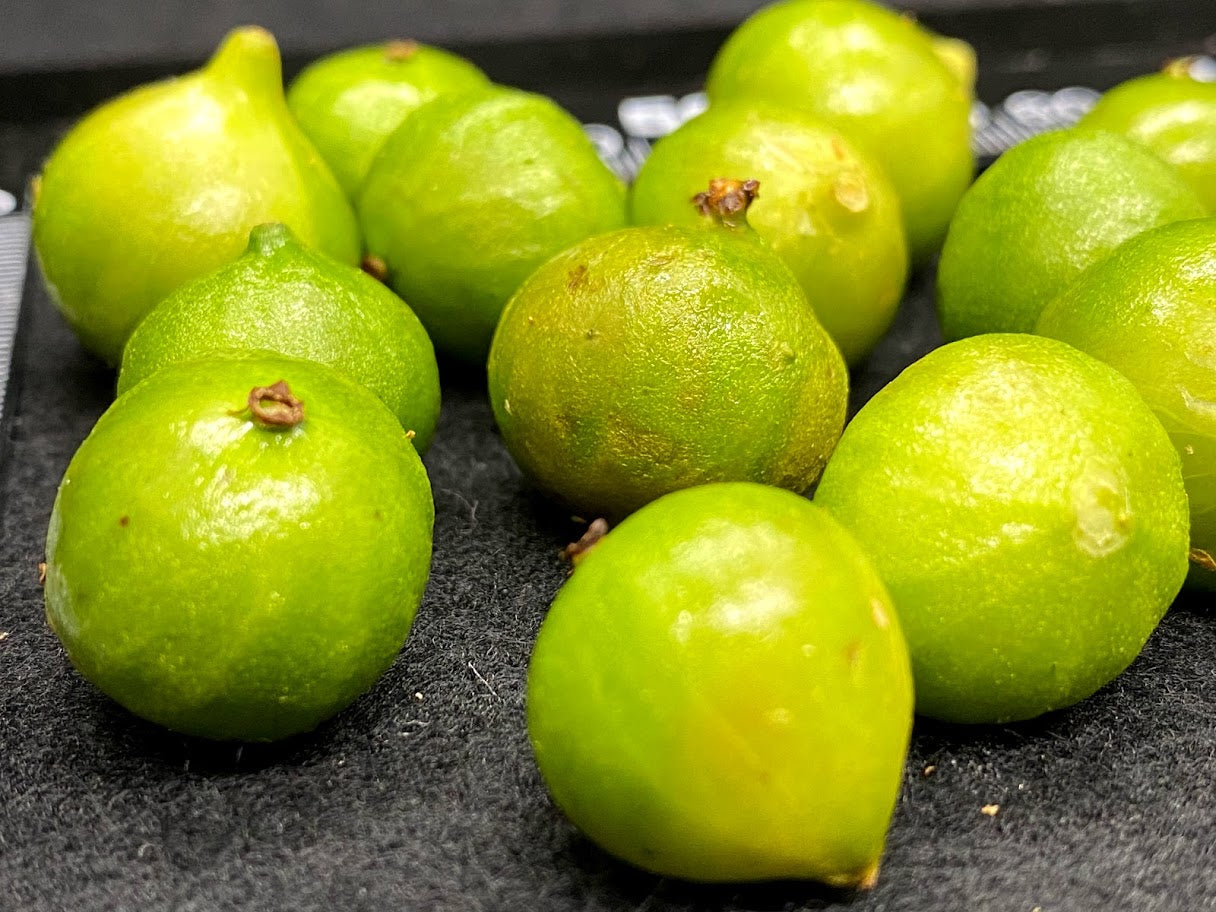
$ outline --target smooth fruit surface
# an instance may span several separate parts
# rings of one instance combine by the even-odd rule
[[[325,363],[371,390],[395,413],[404,428],[415,433],[414,445],[424,453],[432,437],[440,409],[439,377],[433,347],[420,322],[404,302],[360,269],[348,266],[302,246],[285,226],[271,223],[254,228],[246,253],[234,262],[181,287],[157,307],[139,325],[125,348],[118,384],[120,394],[167,365],[226,350],[262,350]]]
[[[1205,208],[1178,173],[1140,145],[1112,132],[1073,129],[1042,134],[1007,151],[978,179],[959,205],[942,253],[938,274],[938,315],[947,341],[987,332],[1031,332],[1045,305],[1088,266],[1102,259],[1125,240],[1158,225],[1204,216]]]
[[[1192,557],[1191,582],[1216,589],[1216,403],[1216,218],[1176,223],[1146,232],[1118,247],[1112,255],[1085,272],[1043,311],[1036,332],[1064,341],[1113,366],[1130,379],[1164,425],[1180,455],[1190,505]]]
[[[504,310],[488,362],[490,400],[506,446],[527,477],[543,490],[592,515],[622,515],[671,490],[714,481],[756,481],[802,491],[816,480],[841,431],[847,403],[847,370],[837,349],[815,318],[794,276],[760,241],[740,237],[725,228],[634,227],[589,239],[550,260],[528,279]]]
[[[908,244],[914,261],[926,262],[939,247],[956,205],[972,178],[975,164],[970,146],[971,87],[961,76],[965,70],[957,51],[945,51],[952,62],[943,61],[940,39],[921,29],[914,21],[867,0],[786,0],[764,7],[742,24],[726,41],[710,68],[706,89],[712,103],[767,100],[831,123],[885,169],[901,199]]]
[[[1081,121],[1084,126],[1118,132],[1145,145],[1179,170],[1205,204],[1210,213],[1216,213],[1216,83],[1200,81],[1189,75],[1188,61],[1180,61],[1166,68],[1165,72],[1136,78],[1117,86],[1105,94]]]
[[[374,395],[321,364],[269,355],[172,364],[114,402],[74,456],[59,488],[47,534],[45,595],[48,621],[82,675],[132,712],[180,732],[215,739],[272,740],[311,729],[358,697],[388,668],[406,638],[428,577],[433,509],[426,473],[398,421]],[[276,401],[278,381],[285,381],[303,413],[286,401]]]
[[[862,360],[890,325],[903,292],[908,262],[898,199],[884,173],[866,157],[855,151],[839,132],[800,113],[776,108],[721,104],[695,118],[658,142],[635,180],[630,194],[631,220],[636,224],[696,224],[703,218],[688,202],[711,178],[725,176],[758,179],[764,190],[746,212],[750,223],[796,275],[817,316],[851,365]]]
[[[1080,701],[1114,678],[1134,659],[1182,584],[1187,568],[1187,502],[1177,455],[1166,433],[1128,381],[1108,366],[1060,342],[1030,335],[978,336],[942,347],[911,366],[870,401],[851,421],[814,497],[848,529],[872,558],[894,599],[912,658],[918,713],[955,722],[1003,722],[1024,719]]]
[[[369,252],[387,264],[389,284],[415,309],[439,349],[471,361],[484,360],[501,310],[521,282],[546,259],[591,235],[620,227],[626,222],[624,185],[602,163],[578,122],[546,97],[500,88],[477,94],[438,99],[415,112],[390,137],[374,161],[360,198],[359,210]]]
[[[612,854],[662,875],[713,882],[802,877],[849,887],[872,885],[899,786],[911,725],[912,695],[907,653],[887,592],[862,550],[827,513],[794,494],[756,485],[719,483],[669,494],[624,521],[581,559],[544,620],[530,663],[527,702],[528,725],[538,765],[557,804],[587,835]]]
[[[141,87],[98,108],[75,125],[46,162],[34,194],[33,235],[37,254],[53,298],[86,347],[116,366],[126,340],[141,317],[185,281],[213,270],[239,256],[254,225],[275,220],[289,225],[305,243],[354,266],[360,259],[360,241],[353,213],[331,173],[291,118],[283,98],[279,54],[271,34],[253,26],[231,32],[205,67],[189,75]]]
[[[347,195],[355,200],[374,157],[389,135],[417,108],[439,96],[487,87],[490,81],[478,68],[463,58],[440,49],[407,40],[396,40],[373,46],[353,48],[324,57],[305,68],[293,82],[287,94],[289,108],[308,137],[325,159]]]

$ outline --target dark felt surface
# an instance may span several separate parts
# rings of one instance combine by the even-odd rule
[[[871,895],[851,897],[803,884],[709,888],[660,879],[615,863],[580,837],[548,802],[526,744],[522,701],[529,649],[549,601],[565,574],[556,550],[579,531],[568,516],[530,495],[501,446],[478,378],[447,371],[443,417],[428,463],[436,502],[435,556],[430,584],[412,635],[394,667],[372,692],[319,731],[276,746],[215,745],[182,738],[133,718],[76,676],[43,619],[36,567],[56,484],[75,447],[108,402],[112,376],[80,351],[36,284],[29,298],[20,394],[3,481],[0,562],[0,752],[0,910],[180,909],[697,910],[850,908],[854,910],[1198,910],[1216,908],[1216,796],[1216,616],[1197,603],[1176,606],[1132,670],[1085,704],[1031,724],[974,730],[918,723],[879,886]],[[936,341],[927,278],[920,278],[894,332],[855,383],[859,400]],[[994,819],[979,810],[992,802],[1001,806]]]

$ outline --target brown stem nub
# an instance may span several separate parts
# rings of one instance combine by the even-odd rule
[[[382,283],[386,282],[388,275],[388,268],[386,263],[383,258],[372,254],[366,254],[361,261],[361,269],[373,278]]]
[[[1211,553],[1205,550],[1197,548],[1191,548],[1188,555],[1190,562],[1205,570],[1216,571],[1216,560]]]
[[[409,39],[396,39],[385,43],[384,52],[385,59],[394,62],[406,61],[418,53],[420,46],[416,41]]]
[[[692,200],[702,215],[716,218],[726,225],[731,227],[745,224],[747,209],[758,196],[759,181],[754,179],[738,179],[716,178],[710,181],[708,190],[695,195]]]
[[[1185,56],[1179,58],[1171,59],[1163,66],[1162,71],[1166,76],[1176,79],[1187,79],[1192,78],[1192,70],[1197,58],[1194,56]]]
[[[606,520],[602,518],[598,518],[591,522],[578,541],[567,545],[561,552],[561,557],[576,566],[599,542],[608,532],[609,526]]]
[[[271,386],[252,388],[248,398],[248,408],[256,421],[266,427],[275,428],[290,428],[299,425],[304,419],[303,402],[293,395],[286,381],[280,380]]]

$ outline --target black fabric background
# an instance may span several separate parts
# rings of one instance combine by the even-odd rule
[[[1082,705],[1032,723],[996,728],[957,728],[918,721],[879,885],[870,895],[852,896],[805,884],[705,887],[656,878],[615,862],[578,835],[548,801],[531,759],[524,730],[523,697],[527,657],[545,609],[566,573],[556,551],[580,531],[568,516],[528,492],[498,440],[479,376],[445,366],[444,409],[437,438],[427,458],[436,504],[435,555],[429,588],[411,636],[394,668],[366,697],[316,732],[279,745],[238,747],[187,740],[135,719],[76,676],[45,624],[36,570],[55,487],[75,448],[111,399],[113,376],[81,351],[34,279],[30,282],[0,483],[0,729],[0,910],[513,910],[780,910],[1085,912],[1110,909],[1183,912],[1216,908],[1216,621],[1211,597],[1180,600],[1130,671]],[[608,45],[553,48],[522,63],[510,53],[483,61],[497,78],[552,92],[583,117],[605,117],[626,90],[692,88],[720,33],[681,46],[659,38],[604,67],[608,82],[590,77],[589,62]],[[1105,19],[1095,28],[1111,45],[1062,51],[1023,57],[1014,44],[980,82],[1005,91],[1031,83],[1104,85],[1174,51],[1216,24],[1155,19],[1129,0],[1127,20]],[[131,74],[93,80],[0,83],[0,186],[17,190],[67,121],[33,118],[31,88],[61,116],[85,88],[112,87]],[[937,342],[929,276],[919,276],[893,332],[854,382],[855,405]],[[995,46],[1015,32],[985,18],[979,40]],[[1054,39],[1067,18],[1040,21],[1028,30]],[[510,78],[510,60],[543,69],[530,80]],[[979,811],[987,803],[1001,806],[993,819]]]

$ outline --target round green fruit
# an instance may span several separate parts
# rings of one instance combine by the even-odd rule
[[[396,40],[373,46],[354,48],[327,56],[306,67],[292,83],[287,95],[288,106],[302,128],[330,166],[348,197],[356,198],[376,153],[390,134],[418,107],[440,96],[488,87],[490,81],[475,65],[456,55],[409,40]]]
[[[470,361],[484,361],[502,307],[524,279],[545,260],[589,236],[621,227],[625,222],[625,187],[604,165],[578,122],[549,99],[512,89],[498,88],[459,97],[442,97],[417,110],[391,135],[374,161],[360,197],[359,211],[370,254],[386,263],[389,284],[414,307],[438,349]]]
[[[354,215],[335,179],[292,119],[283,97],[279,54],[272,35],[252,26],[231,32],[205,67],[186,76],[141,87],[94,110],[69,132],[47,161],[34,189],[33,240],[50,292],[85,347],[116,366],[125,342],[140,319],[177,287],[240,256],[252,227],[272,220],[288,224],[305,243],[354,266],[360,259],[360,241]]]
[[[708,881],[746,881],[780,878],[812,879],[849,887],[872,886],[898,790],[912,721],[912,690],[906,649],[885,586],[857,544],[827,513],[794,494],[753,484],[706,485],[668,495],[631,516],[583,555],[546,616],[530,662],[527,698],[528,728],[540,771],[559,808],[607,852],[661,875]]]
[[[1206,214],[1202,204],[1178,173],[1140,145],[1111,132],[1074,129],[1047,133],[1024,142],[1002,155],[966,193],[952,222],[939,264],[937,306],[943,334],[948,341],[988,332],[1031,332],[1044,306],[1087,267],[1105,257],[1123,241],[1153,227]]]
[[[687,202],[714,176],[735,175],[758,179],[765,191],[747,210],[750,223],[796,275],[817,316],[851,365],[863,360],[890,325],[903,292],[909,262],[897,196],[883,172],[857,151],[835,130],[797,112],[768,107],[721,104],[696,117],[659,142],[637,176],[630,195],[631,217],[635,224],[694,224],[702,218]]]
[[[831,123],[885,169],[901,199],[907,240],[914,262],[926,262],[939,248],[956,205],[972,178],[975,164],[970,146],[971,87],[965,79],[966,66],[959,48],[948,48],[939,37],[922,30],[914,21],[866,0],[786,0],[764,7],[741,25],[727,40],[710,68],[706,89],[713,106],[728,101],[770,101]]]
[[[1117,86],[1105,94],[1081,121],[1082,126],[1115,131],[1144,144],[1177,169],[1205,204],[1210,213],[1216,213],[1216,83],[1200,81],[1190,75],[1189,59],[1171,63],[1162,73],[1140,77]]]
[[[1135,657],[1169,606],[1187,573],[1187,502],[1177,455],[1166,433],[1128,381],[1108,366],[1060,342],[1027,335],[996,334],[949,344],[914,364],[871,400],[851,421],[818,487],[815,500],[844,525],[870,555],[895,601],[912,659],[918,713],[949,721],[978,723],[1026,719],[1080,701],[1117,676]]]
[[[550,259],[525,282],[503,312],[488,362],[490,401],[506,446],[522,470],[540,488],[590,515],[621,516],[670,491],[713,481],[755,481],[801,491],[816,481],[842,429],[847,405],[847,370],[839,351],[816,320],[794,275],[745,225],[635,227],[591,238]]]
[[[415,446],[424,453],[432,438],[440,408],[439,377],[433,347],[416,315],[389,290],[359,269],[342,264],[299,244],[288,228],[278,223],[255,227],[245,255],[217,271],[184,284],[141,322],[125,347],[118,387],[120,395],[166,365],[226,350],[259,350],[326,363],[372,391],[394,412],[405,429],[414,433]]]
[[[1087,270],[1043,311],[1036,332],[1064,341],[1111,365],[1131,380],[1167,430],[1181,458],[1191,512],[1191,582],[1216,589],[1216,258],[1216,218],[1181,222],[1148,231],[1122,244],[1106,259]]]
[[[400,424],[374,395],[321,364],[271,355],[171,364],[114,402],[73,457],[58,491],[47,534],[45,592],[48,621],[82,675],[132,712],[177,731],[213,739],[272,740],[312,729],[366,691],[390,665],[408,634],[428,576],[433,509],[426,472]]]

